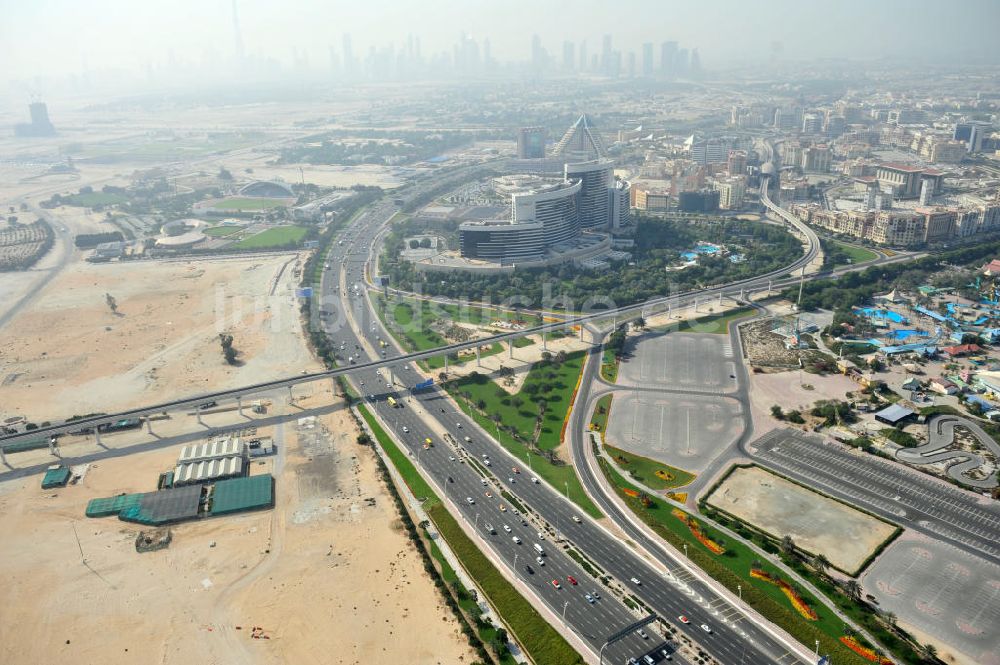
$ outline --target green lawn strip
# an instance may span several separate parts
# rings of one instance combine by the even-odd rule
[[[462,582],[453,568],[443,554],[435,541],[427,535],[425,541],[429,546],[430,554],[439,564],[441,571],[441,575],[446,584],[452,588],[458,598],[458,605],[467,616],[478,616],[479,605]],[[497,636],[498,631],[497,627],[486,621],[476,626],[480,641],[489,646]],[[501,665],[514,665],[518,662],[509,653],[505,653],[500,660]]]
[[[298,243],[307,234],[307,228],[298,226],[284,226],[269,229],[239,241],[232,246],[238,249],[260,249],[285,246]]]
[[[511,506],[517,510],[523,515],[527,515],[527,511],[524,505],[519,502],[513,495],[506,491],[501,491],[501,495],[504,499],[508,501]]]
[[[420,475],[414,465],[395,443],[365,406],[361,405],[358,410],[377,438],[379,443],[415,496],[427,499],[421,504],[466,571],[487,597],[490,603],[534,663],[574,665],[585,661],[565,640],[503,576],[461,528]]]
[[[514,339],[513,344],[514,348],[524,348],[531,345],[535,344],[535,341],[529,337],[520,337]]]
[[[640,482],[653,489],[671,489],[684,486],[690,483],[695,479],[695,475],[688,472],[624,450],[605,444],[605,449],[619,467],[629,473],[633,480]],[[663,479],[656,475],[656,471],[663,471],[671,478],[668,480]]]
[[[868,249],[834,241],[833,244],[840,248],[851,259],[854,264],[861,263],[874,260],[878,258],[878,254]]]
[[[609,383],[615,383],[617,379],[618,369],[618,359],[612,349],[605,348],[603,352],[600,372],[603,379]]]
[[[574,664],[583,662],[581,657],[545,620],[535,609],[504,577],[477,547],[440,503],[427,512],[469,574],[474,579],[516,639],[524,648],[534,662],[541,664]]]
[[[749,308],[739,308],[728,312],[703,316],[690,320],[686,320],[657,329],[680,332],[689,332],[719,334],[728,334],[730,322],[752,315],[753,310]]]
[[[606,431],[607,423],[610,413],[613,398],[613,394],[606,394],[599,398],[591,418],[591,430],[601,432],[602,441]]]
[[[699,520],[704,535],[725,547],[727,551],[721,555],[714,555],[694,537],[686,523],[672,514],[672,506],[657,497],[650,497],[651,507],[646,509],[639,499],[628,496],[623,489],[640,490],[626,480],[605,460],[599,459],[600,466],[618,494],[634,513],[661,537],[682,552],[686,543],[688,557],[696,565],[735,594],[741,586],[742,600],[785,630],[804,645],[812,645],[819,639],[821,653],[830,654],[834,663],[860,665],[868,662],[842,644],[839,639],[844,633],[842,621],[828,608],[769,563],[762,561],[761,569],[771,575],[784,578],[795,588],[799,595],[818,615],[817,621],[808,621],[801,617],[778,587],[750,576],[753,563],[761,560],[757,554],[741,543],[727,539]]]
[[[568,487],[568,498],[585,512],[596,519],[600,519],[603,515],[584,490],[573,467],[566,464],[555,465],[536,454],[530,454],[531,463],[528,467],[528,449],[524,444],[513,438],[506,430],[501,430],[497,440],[505,449],[519,459],[526,465],[524,473],[546,479],[557,491],[566,493]],[[497,438],[495,422],[477,411],[473,410],[470,415],[483,429]]]

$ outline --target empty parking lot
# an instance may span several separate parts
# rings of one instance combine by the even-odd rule
[[[726,335],[679,333],[652,333],[641,338],[634,347],[633,356],[621,365],[618,382],[622,386],[658,387],[714,393],[731,392],[737,388],[735,366],[730,338]]]
[[[893,612],[903,622],[957,649],[971,658],[973,662],[984,665],[1000,665],[1000,566],[961,551],[950,545],[916,535],[905,537],[892,545],[879,558],[862,580],[865,591],[875,596],[881,609]]]
[[[932,477],[873,456],[846,449],[840,445],[796,430],[787,429],[771,432],[752,444],[756,449],[754,456],[757,461],[815,488],[888,518],[905,527],[915,528],[1000,562],[1000,505],[988,499],[960,490]]]

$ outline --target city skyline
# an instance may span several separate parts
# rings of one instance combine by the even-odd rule
[[[185,0],[136,6],[116,0],[92,3],[89,16],[80,18],[66,0],[52,0],[28,6],[12,5],[6,8],[7,22],[0,32],[7,54],[9,81],[115,69],[134,72],[191,67],[223,69],[241,58],[293,70],[321,71],[331,67],[331,54],[341,51],[343,35],[349,35],[359,64],[372,52],[405,52],[415,39],[422,57],[439,68],[449,58],[454,63],[458,45],[467,40],[496,63],[536,64],[540,46],[556,69],[565,69],[569,61],[586,65],[605,50],[605,35],[611,35],[613,50],[621,53],[622,73],[648,74],[649,58],[659,60],[661,43],[673,41],[687,48],[698,48],[707,69],[743,61],[769,61],[775,54],[792,61],[807,58],[898,59],[916,62],[957,60],[994,62],[1000,59],[1000,48],[989,37],[990,27],[1000,21],[1000,6],[979,0],[958,3],[964,14],[982,19],[957,25],[925,22],[919,5],[931,6],[930,2],[912,4],[847,2],[825,8],[820,22],[811,10],[783,0],[769,5],[768,13],[733,2],[709,15],[687,2],[657,3],[635,0],[613,8],[594,7],[587,23],[561,15],[557,8],[518,2],[496,5],[476,2],[456,7],[440,0],[422,4],[420,13],[406,12],[379,0],[361,6],[305,3],[283,10],[259,0],[206,5]],[[650,20],[620,21],[621,16],[645,17]]]

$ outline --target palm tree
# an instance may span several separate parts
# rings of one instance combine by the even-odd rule
[[[861,586],[857,581],[852,579],[847,581],[844,585],[844,591],[851,599],[856,601],[860,599],[861,593]]]
[[[925,644],[920,647],[920,651],[922,659],[928,662],[937,662],[937,651],[936,647],[932,644]]]
[[[812,558],[811,565],[819,574],[824,574],[830,565],[828,559],[822,554],[818,554]]]
[[[785,535],[782,539],[780,544],[780,548],[783,553],[789,556],[793,556],[796,552],[796,548],[795,544],[793,540],[790,535]]]
[[[897,619],[896,615],[890,611],[882,611],[881,614],[881,619],[890,629],[895,627]]]

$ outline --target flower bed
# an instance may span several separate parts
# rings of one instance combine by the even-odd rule
[[[765,581],[778,587],[790,601],[794,609],[804,618],[811,621],[815,621],[819,618],[814,610],[802,599],[794,588],[788,582],[781,578],[771,575],[765,571],[754,568],[750,573],[751,577]]]
[[[662,480],[669,482],[673,480],[674,476],[665,470],[662,469],[655,471],[655,475]]]
[[[687,523],[689,529],[695,538],[710,551],[714,554],[720,555],[726,551],[724,547],[704,535],[699,524],[685,512],[674,507],[672,514],[679,519]]]
[[[880,665],[894,665],[892,660],[881,657],[873,650],[858,643],[853,637],[845,636],[839,638],[842,643],[856,653],[867,660],[878,663]]]
[[[628,496],[632,498],[639,498],[639,492],[635,490],[628,488],[623,488],[622,491]]]

